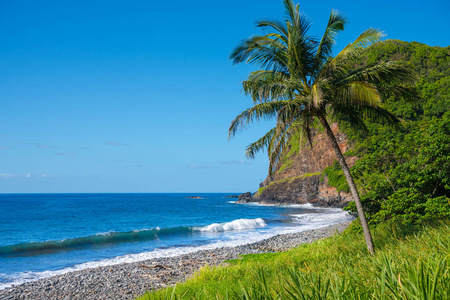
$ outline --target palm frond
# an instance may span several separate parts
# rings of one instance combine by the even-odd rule
[[[271,176],[275,170],[278,163],[285,151],[291,140],[298,135],[300,139],[300,144],[303,145],[302,141],[305,136],[312,146],[312,136],[311,129],[313,125],[312,119],[308,117],[310,116],[301,119],[297,119],[288,126],[282,122],[278,122],[277,125],[278,130],[274,136],[271,141],[268,149],[269,157],[269,172]]]
[[[275,127],[270,130],[262,137],[258,140],[256,142],[252,143],[246,147],[246,151],[245,154],[247,158],[253,159],[258,152],[263,151],[268,147],[274,136],[274,135],[277,131],[277,127]]]
[[[277,122],[279,122],[287,125],[288,126],[296,121],[296,119],[302,118],[303,116],[306,112],[304,108],[305,108],[307,104],[307,100],[303,98],[299,97],[298,97],[291,100],[285,100],[284,103],[283,107],[280,108],[277,114]]]
[[[362,33],[355,41],[347,45],[340,53],[336,55],[332,62],[333,64],[337,64],[341,60],[351,58],[360,55],[363,49],[380,40],[384,35],[379,29],[369,28]]]
[[[347,122],[351,127],[359,132],[368,133],[367,127],[363,119],[363,117],[358,110],[353,107],[340,106],[338,107],[333,107],[330,112],[330,116],[334,121],[338,121],[339,123],[343,121]]]
[[[272,175],[279,160],[291,137],[292,132],[288,130],[284,130],[275,137],[277,138],[273,140],[272,143],[271,147],[269,149],[269,175]]]
[[[280,34],[280,38],[282,38],[286,43],[287,41],[288,32],[287,30],[286,23],[282,22],[278,20],[261,20],[256,23],[256,27],[260,27],[264,29],[266,28],[266,27],[274,30]]]
[[[348,67],[344,67],[343,72],[333,74],[335,78],[332,84],[337,88],[348,83],[356,81],[364,81],[379,86],[391,86],[408,84],[412,84],[417,80],[417,76],[411,69],[411,68],[398,61],[390,61],[386,62],[383,62],[373,65],[364,66],[348,71]]]
[[[292,88],[289,83],[289,74],[282,72],[261,70],[259,71],[251,72],[247,80],[242,83],[244,94],[251,96],[254,103],[258,103],[263,102],[272,101],[272,99],[280,100],[284,100],[289,99],[292,95]]]
[[[320,70],[322,65],[326,62],[329,57],[331,57],[333,45],[335,44],[335,40],[338,32],[345,29],[346,20],[337,10],[332,10],[329,19],[328,24],[323,35],[316,52],[315,63],[316,70]]]
[[[400,120],[394,115],[388,111],[378,106],[379,107],[364,107],[360,109],[361,113],[368,121],[372,122],[376,122],[383,123],[383,124],[398,128],[400,124]]]
[[[272,153],[277,146],[280,140],[286,132],[286,130],[289,126],[289,124],[287,124],[277,121],[275,128],[275,132],[272,139],[270,141],[267,148],[269,157],[269,159],[272,154]]]
[[[289,30],[290,34],[290,37],[286,52],[288,58],[287,62],[288,70],[291,76],[303,84],[303,89],[308,89],[307,86],[308,82],[307,78],[313,73],[315,50],[316,45],[314,40],[307,36],[303,35],[292,27],[291,26]]]
[[[299,5],[294,5],[293,1],[291,0],[285,0],[283,1],[283,5],[285,8],[285,15],[288,21],[292,22],[293,23],[298,22],[299,18]]]
[[[299,133],[300,143],[302,146],[305,137],[312,148],[312,128],[313,128],[317,125],[314,121],[314,117],[310,114],[305,112],[303,118],[299,119],[291,125],[291,129],[297,133]],[[300,148],[301,151],[301,146]]]
[[[268,102],[257,104],[250,108],[244,111],[235,118],[232,122],[228,130],[229,134],[229,138],[233,137],[237,131],[247,126],[253,122],[258,121],[262,119],[269,119],[277,116],[277,112],[284,106],[285,106],[287,101],[282,100],[278,101]]]
[[[388,111],[378,106],[368,106],[340,105],[331,107],[331,115],[338,121],[344,121],[348,122],[350,126],[356,130],[361,131],[366,133],[368,132],[367,128],[365,124],[366,121],[373,122],[377,122],[394,127],[398,127],[401,121],[394,115]]]
[[[391,96],[400,97],[407,101],[416,101],[420,99],[420,95],[414,85],[417,79],[417,77],[410,67],[398,61],[389,61],[387,62],[381,62],[374,65],[364,66],[350,71],[344,74],[346,72],[335,72],[333,81],[332,82],[334,89],[338,89],[344,85],[347,85],[352,82],[366,82],[375,86],[378,92],[383,98],[387,98]],[[339,67],[335,69],[338,71]]]
[[[234,49],[230,55],[230,59],[236,64],[244,62],[257,65],[264,69],[269,69],[271,68],[279,71],[286,70],[286,62],[285,46],[278,41],[266,36],[253,36],[245,40],[244,40]]]
[[[383,95],[383,98],[387,98],[391,96],[398,97],[403,99],[408,102],[415,102],[420,100],[421,98],[420,94],[416,87],[412,86],[407,87],[403,86],[388,86],[386,87],[378,87],[378,90],[381,95]]]
[[[306,16],[300,12],[299,5],[300,4],[294,5],[294,4],[292,0],[285,0],[283,4],[284,4],[285,8],[285,14],[287,18],[287,22],[291,23],[295,30],[305,36],[310,27],[310,22]]]
[[[345,105],[362,106],[368,106],[375,107],[381,104],[381,98],[376,87],[374,85],[364,81],[355,81],[341,87],[334,92],[335,98],[331,103],[332,106],[340,105],[347,104]]]

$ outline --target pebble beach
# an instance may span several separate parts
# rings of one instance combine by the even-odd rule
[[[199,251],[179,256],[153,259],[149,260],[87,269],[47,278],[10,287],[0,291],[0,299],[133,299],[143,294],[147,291],[156,290],[184,281],[196,271],[205,265],[216,266],[223,264],[225,260],[235,259],[244,254],[284,251],[304,243],[309,243],[319,239],[325,238],[342,231],[348,226],[349,222],[343,223],[322,228],[296,233],[279,235],[255,243],[233,247],[226,247]]]

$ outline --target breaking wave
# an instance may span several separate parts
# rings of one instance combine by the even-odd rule
[[[239,230],[246,230],[265,227],[267,224],[262,218],[256,219],[240,219],[225,223],[214,223],[206,226],[194,227],[159,228],[139,230],[124,232],[117,232],[113,231],[105,233],[99,233],[91,236],[39,242],[33,242],[10,245],[0,247],[0,255],[5,256],[29,256],[47,254],[63,251],[105,246],[115,244],[135,242],[142,242],[156,240],[165,237],[177,235],[187,235],[196,232],[208,232],[212,233]]]
[[[256,219],[240,219],[229,222],[223,223],[214,223],[210,225],[203,227],[197,228],[195,229],[204,232],[219,232],[239,230],[244,230],[248,229],[261,228],[267,226],[267,224],[261,217]]]

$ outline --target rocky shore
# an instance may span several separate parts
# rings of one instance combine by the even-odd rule
[[[291,234],[278,235],[256,243],[233,247],[228,247],[199,251],[175,257],[158,258],[150,260],[82,270],[27,283],[0,290],[0,299],[133,299],[147,291],[159,289],[185,280],[196,271],[205,265],[216,266],[222,264],[225,260],[235,259],[244,254],[283,251],[303,243],[309,243],[315,240],[328,237],[345,229],[349,222],[318,229]]]

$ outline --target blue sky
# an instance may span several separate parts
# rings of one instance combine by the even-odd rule
[[[257,190],[260,181],[267,175],[268,159],[263,152],[254,160],[248,161],[244,155],[245,146],[259,137],[270,127],[270,123],[256,124],[233,139],[227,141],[227,129],[232,119],[251,104],[251,100],[240,93],[240,83],[253,68],[245,65],[232,66],[227,56],[240,40],[259,32],[254,26],[254,21],[265,18],[283,18],[282,1],[251,0],[207,1],[117,1],[113,0],[43,1],[0,0],[0,193],[59,192],[227,192],[238,193]],[[450,45],[449,22],[450,5],[448,1],[301,1],[300,6],[313,22],[311,34],[321,36],[331,9],[338,9],[349,19],[348,27],[338,38],[336,52],[369,27],[379,28],[387,34],[386,38],[420,42],[433,46],[446,46]]]

